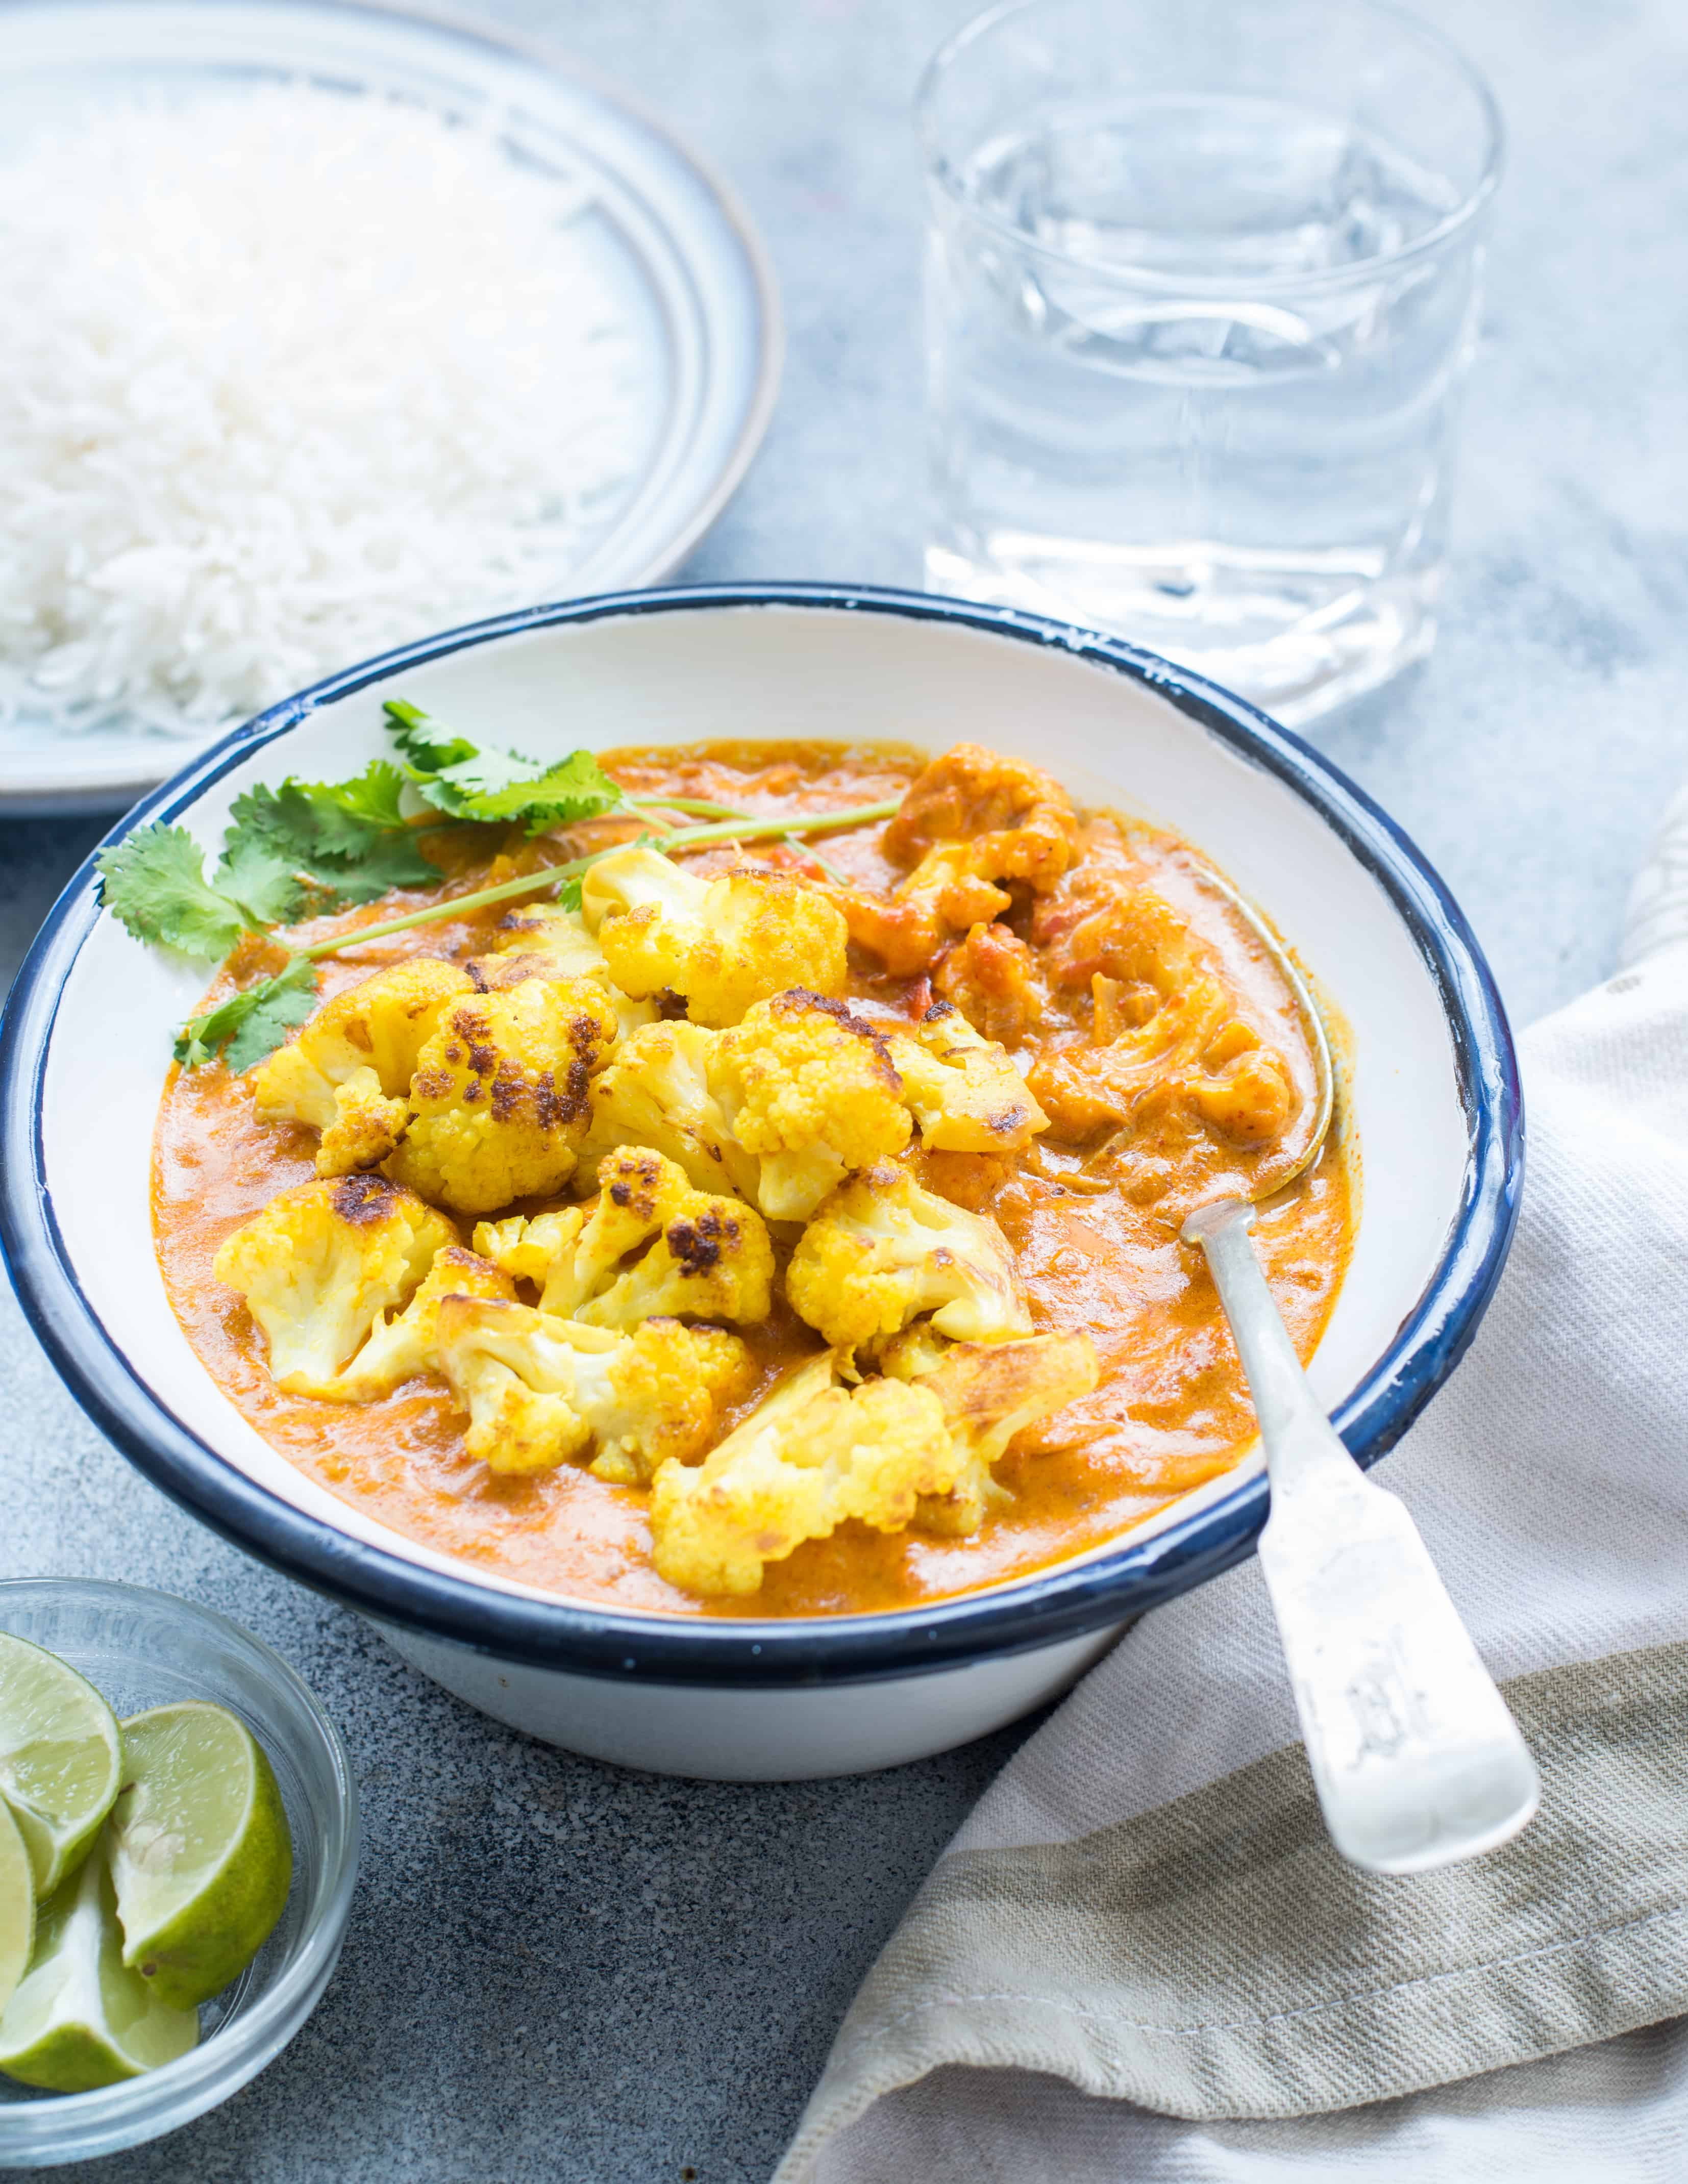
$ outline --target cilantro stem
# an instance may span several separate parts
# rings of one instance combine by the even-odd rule
[[[630,797],[626,801],[633,807],[677,811],[704,819],[718,820],[749,818],[753,816],[735,808],[706,800],[678,797],[651,795]]]
[[[611,850],[605,850],[462,895],[453,897],[400,916],[360,928],[297,951],[309,960],[319,961],[354,946],[539,890],[580,875]],[[707,847],[721,842],[835,833],[888,819],[898,810],[900,800],[892,800],[826,814],[768,816],[726,821],[686,829],[666,838],[661,845],[664,854]]]

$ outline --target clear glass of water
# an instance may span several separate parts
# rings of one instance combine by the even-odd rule
[[[1474,342],[1486,213],[1500,173],[1501,122],[1486,85],[1456,51],[1414,19],[1370,0],[1007,0],[966,27],[931,63],[918,95],[931,203],[927,276],[931,522],[925,563],[928,587],[1106,628],[1198,670],[1295,725],[1379,683],[1430,649],[1445,554],[1461,382]]]

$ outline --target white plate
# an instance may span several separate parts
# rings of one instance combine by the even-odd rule
[[[10,114],[38,121],[57,104],[85,111],[90,97],[306,78],[392,90],[460,117],[496,116],[500,133],[527,159],[583,176],[596,193],[579,226],[620,296],[649,365],[641,463],[570,577],[572,597],[649,583],[674,568],[714,521],[745,472],[766,427],[777,391],[782,344],[779,304],[766,252],[733,193],[699,157],[626,94],[577,62],[484,25],[359,0],[0,0],[0,143]],[[26,721],[0,732],[0,816],[121,809],[174,772],[207,742],[114,731],[65,737]]]

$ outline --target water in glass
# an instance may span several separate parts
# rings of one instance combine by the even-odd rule
[[[1473,337],[1481,247],[1471,230],[1426,243],[1461,202],[1457,185],[1345,119],[1273,97],[1155,95],[1100,97],[985,141],[947,182],[934,179],[928,279],[933,519],[926,567],[929,586],[1111,628],[1243,691],[1293,723],[1374,684],[1429,649],[1442,560],[1458,383]]]

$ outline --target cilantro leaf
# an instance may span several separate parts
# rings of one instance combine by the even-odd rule
[[[227,997],[217,1006],[185,1024],[175,1044],[175,1058],[186,1070],[193,1070],[220,1053],[227,1068],[237,1075],[280,1046],[289,1029],[306,1021],[315,1007],[316,972],[311,960],[296,955],[278,972]]]
[[[214,958],[225,955],[243,932],[255,929],[276,914],[268,907],[279,889],[276,867],[251,859],[219,871],[216,881],[206,880],[202,849],[187,829],[159,822],[135,831],[97,857],[101,901],[139,940],[162,943],[189,954]]]
[[[383,709],[388,718],[388,727],[402,752],[420,773],[434,773],[476,756],[476,747],[466,739],[454,737],[419,708],[404,700],[385,700]]]
[[[596,816],[621,805],[624,794],[588,751],[577,750],[546,771],[527,779],[482,788],[465,798],[460,807],[460,816],[488,822],[526,818],[532,833],[549,825]],[[452,768],[450,777],[454,782],[465,769]]]
[[[212,884],[246,908],[254,927],[288,922],[302,909],[305,892],[295,871],[265,844],[255,839],[231,843],[225,850],[214,875]]]
[[[596,816],[624,805],[624,794],[589,753],[580,749],[549,766],[497,745],[476,746],[451,733],[418,707],[393,699],[384,705],[392,733],[409,763],[409,777],[425,800],[454,818],[492,824],[526,819],[532,834],[549,826]]]
[[[406,776],[389,760],[376,760],[360,775],[339,783],[311,783],[289,777],[277,790],[261,787],[241,795],[232,808],[233,826],[226,840],[225,864],[232,866],[256,846],[325,892],[333,905],[368,902],[397,888],[437,882],[440,870],[423,855],[399,805]]]

